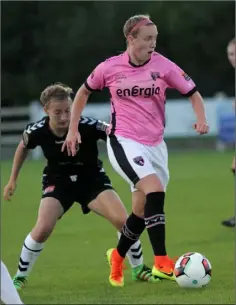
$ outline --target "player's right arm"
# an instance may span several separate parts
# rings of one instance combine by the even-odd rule
[[[11,174],[8,182],[4,189],[4,199],[9,201],[11,197],[14,193],[16,188],[17,179],[21,168],[28,154],[28,150],[29,151],[25,146],[23,140],[21,140],[15,152],[15,153],[12,166]]]
[[[29,124],[23,133],[22,139],[18,145],[17,149],[16,149],[13,161],[11,173],[9,180],[7,184],[4,189],[4,199],[9,201],[15,191],[17,183],[17,179],[18,177],[22,166],[29,153],[29,149],[34,149],[38,144],[38,134],[35,128],[35,125]],[[33,130],[30,128],[33,127]]]
[[[85,106],[92,91],[100,91],[104,88],[105,84],[104,79],[104,62],[99,64],[95,69],[90,75],[86,81],[79,89],[76,94],[75,98],[72,105],[70,122],[69,129],[65,142],[63,143],[62,150],[63,152],[66,148],[69,156],[75,156],[77,151],[76,150],[76,144],[81,142],[81,137],[79,132],[78,127],[82,112]]]

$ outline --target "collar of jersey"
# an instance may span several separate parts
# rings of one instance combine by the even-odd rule
[[[140,65],[137,65],[131,62],[130,58],[126,50],[125,55],[125,56],[129,64],[133,67],[137,68],[142,67],[148,63],[150,63],[148,62],[152,59],[151,58],[147,60],[147,61]]]

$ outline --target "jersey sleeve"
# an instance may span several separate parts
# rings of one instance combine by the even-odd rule
[[[169,88],[172,88],[177,90],[184,96],[189,97],[194,94],[197,90],[196,86],[192,79],[179,67],[174,63],[170,62],[168,71],[165,75],[165,80]]]
[[[86,137],[90,137],[91,141],[93,139],[97,141],[97,140],[101,139],[105,141],[106,141],[107,135],[107,131],[109,127],[109,124],[93,118],[82,116],[80,121],[79,123],[79,127],[78,127],[81,134]]]
[[[25,129],[22,136],[23,142],[26,148],[29,149],[33,149],[37,147],[40,143],[39,133],[34,128],[35,124],[31,123],[32,124],[28,124]]]
[[[108,123],[98,120],[96,125],[97,139],[101,139],[105,141],[107,140],[107,136],[108,130],[110,126]]]
[[[89,76],[85,82],[85,84],[86,88],[90,91],[102,91],[105,86],[104,72],[104,68],[105,64],[104,61],[97,66]]]

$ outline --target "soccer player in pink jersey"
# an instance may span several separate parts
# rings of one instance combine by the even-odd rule
[[[228,44],[227,49],[227,53],[228,59],[231,64],[233,67],[234,69],[236,66],[236,40],[234,37]],[[222,224],[227,227],[235,227],[235,216],[232,217],[226,220],[222,221]],[[235,161],[235,156],[233,157],[232,166],[231,164],[232,171],[235,177],[235,170],[236,166]],[[235,108],[235,101],[234,103],[234,110]]]
[[[111,269],[109,280],[112,286],[124,286],[124,281],[122,267],[122,263],[128,250],[141,234],[146,226],[154,254],[153,275],[166,279],[175,280],[173,273],[174,263],[167,254],[165,243],[165,217],[164,208],[165,194],[169,179],[167,147],[164,140],[166,89],[171,88],[177,89],[183,95],[190,98],[196,115],[196,122],[193,126],[199,134],[206,134],[209,129],[206,119],[203,100],[191,78],[174,63],[155,51],[158,33],[156,25],[145,15],[136,15],[128,19],[124,26],[124,34],[127,44],[127,50],[119,56],[112,57],[99,64],[77,92],[72,108],[71,120],[68,134],[62,149],[67,149],[68,153],[72,155],[76,154],[76,144],[82,142],[77,126],[82,112],[92,91],[101,90],[106,87],[109,89],[111,97],[111,124],[107,144],[109,159],[113,167],[131,186],[133,205],[132,212],[123,228],[117,248],[108,250],[107,254]]]

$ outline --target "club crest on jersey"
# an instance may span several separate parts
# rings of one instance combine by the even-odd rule
[[[138,156],[134,158],[133,161],[138,165],[143,166],[144,164],[144,160],[142,156]]]
[[[156,81],[156,79],[160,78],[160,73],[158,72],[151,72],[151,76],[154,81]]]

